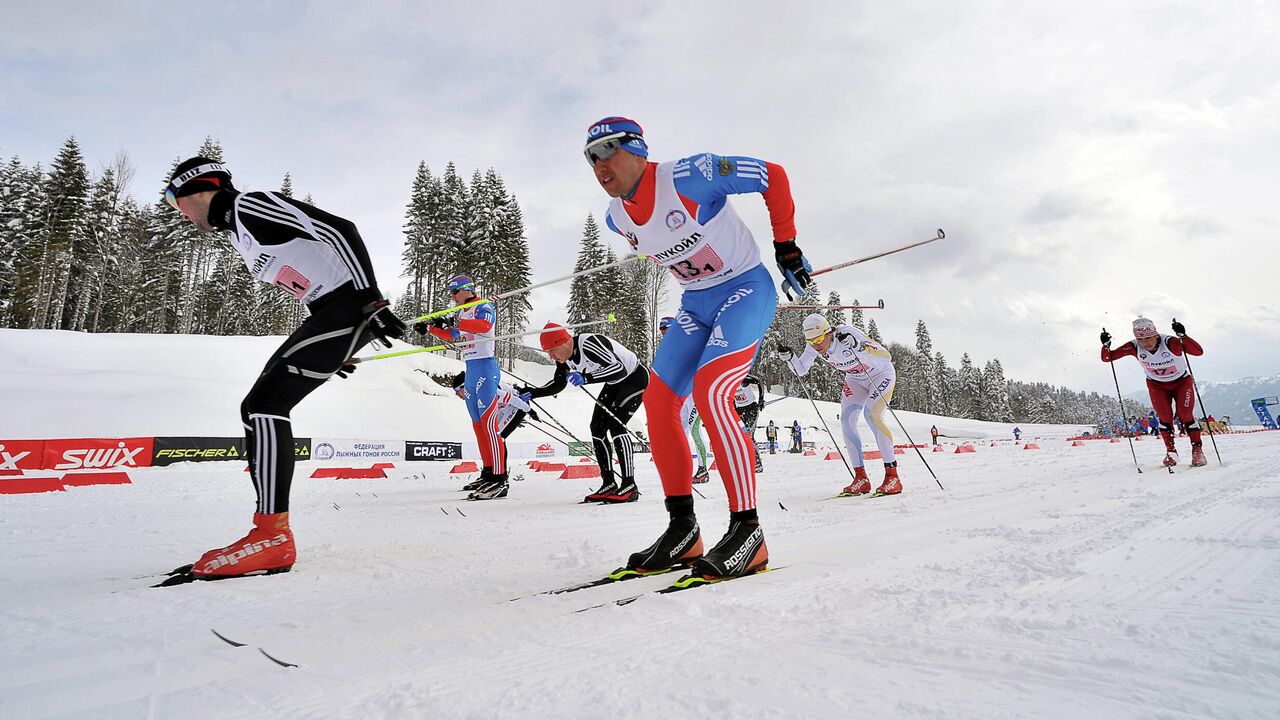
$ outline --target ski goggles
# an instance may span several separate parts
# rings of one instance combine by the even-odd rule
[[[641,136],[631,133],[622,133],[593,141],[584,148],[584,155],[589,165],[594,166],[598,161],[610,159],[628,143],[637,142],[643,147],[644,140]]]

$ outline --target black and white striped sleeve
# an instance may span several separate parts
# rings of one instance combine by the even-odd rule
[[[599,370],[589,374],[588,380],[592,382],[603,382],[608,383],[620,381],[626,377],[630,372],[614,347],[614,342],[608,338],[597,334],[584,334],[579,337],[579,343],[583,356],[599,366]]]
[[[272,192],[255,191],[241,194],[237,217],[262,245],[282,244],[298,238],[310,239],[328,246],[351,274],[356,290],[376,288],[377,283],[368,251],[354,223],[310,205]]]

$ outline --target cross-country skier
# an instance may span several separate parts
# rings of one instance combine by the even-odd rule
[[[756,430],[759,416],[765,404],[765,396],[763,384],[759,379],[752,375],[747,375],[735,393],[735,408],[742,421],[743,429],[751,448],[754,459],[754,469],[757,474],[763,471],[763,465],[755,444],[754,434]]]
[[[165,190],[166,201],[203,232],[224,231],[255,279],[280,287],[306,305],[311,314],[271,356],[241,405],[247,457],[258,500],[252,529],[242,540],[205,553],[191,568],[190,577],[208,579],[289,571],[297,555],[289,521],[289,498],[295,458],[290,412],[300,401],[336,374],[343,378],[356,367],[345,362],[374,337],[390,346],[389,338],[402,336],[406,326],[391,311],[378,287],[368,252],[353,222],[269,190],[240,193],[232,184],[230,171],[221,163],[204,157],[194,157],[177,165]]]
[[[1172,327],[1177,337],[1160,334],[1153,321],[1145,317],[1139,317],[1132,323],[1134,339],[1114,349],[1110,347],[1112,336],[1104,330],[1100,335],[1102,362],[1113,362],[1117,359],[1131,356],[1137,358],[1146,376],[1146,382],[1153,408],[1156,413],[1167,452],[1163,464],[1171,467],[1177,464],[1178,458],[1173,436],[1174,417],[1181,421],[1190,436],[1192,451],[1192,467],[1199,467],[1208,464],[1202,449],[1201,430],[1194,416],[1194,383],[1184,354],[1201,357],[1203,349],[1198,342],[1187,336],[1182,323],[1174,322]]]
[[[500,369],[494,353],[495,343],[493,339],[496,322],[496,311],[492,303],[485,300],[455,313],[416,323],[413,328],[420,333],[428,333],[447,342],[468,343],[459,349],[466,368],[466,401],[482,462],[481,478],[486,486],[500,487],[508,484],[505,443],[501,434],[494,402],[498,392]],[[475,281],[467,274],[458,274],[448,279],[448,291],[455,306],[464,306],[478,299]]]
[[[884,460],[885,474],[883,482],[875,491],[876,495],[893,495],[903,491],[898,474],[891,431],[884,418],[895,388],[896,376],[890,353],[853,325],[842,324],[833,328],[824,316],[816,313],[804,318],[803,327],[806,348],[798,357],[790,347],[779,347],[779,357],[789,363],[798,375],[804,376],[819,357],[845,376],[841,396],[841,422],[846,446],[855,469],[855,479],[841,494],[852,495],[871,493],[862,453],[862,444],[857,428],[858,416],[863,414]]]
[[[931,436],[932,440],[932,443],[935,447],[939,445],[939,437],[940,433],[936,425],[932,425],[930,431]]]
[[[766,428],[766,436],[769,446],[770,454],[776,454],[778,447],[778,429],[776,423],[772,420],[770,420]]]
[[[795,242],[794,204],[785,171],[778,165],[749,157],[699,153],[674,162],[652,163],[641,126],[629,118],[608,117],[589,126],[584,153],[598,183],[612,199],[606,218],[607,227],[626,237],[632,248],[670,270],[684,289],[674,325],[656,351],[653,381],[644,399],[654,459],[663,484],[670,519],[667,529],[650,547],[629,557],[628,568],[643,572],[692,564],[692,576],[703,580],[744,575],[767,569],[768,551],[758,519],[753,454],[734,409],[733,394],[753,363],[762,337],[776,313],[777,293],[752,234],[728,202],[729,194],[761,193],[771,218],[774,254],[788,284],[803,296],[809,281],[809,266]],[[707,427],[729,502],[730,524],[723,538],[705,556],[693,505],[689,445],[681,429],[680,407],[690,392]]]
[[[527,393],[521,394],[506,382],[500,381],[493,403],[495,416],[494,421],[503,440],[500,451],[502,454],[501,465],[507,468],[507,450],[505,441],[523,422],[526,416],[539,419],[529,403],[530,398]],[[491,477],[487,479],[483,476],[463,487],[463,491],[471,491],[468,500],[485,500],[506,497],[509,489],[509,484],[506,478],[499,479]],[[452,381],[452,387],[459,398],[467,401],[468,395],[465,370],[455,375]]]
[[[803,452],[803,443],[802,438],[803,430],[797,418],[792,424],[791,429],[792,447],[790,452],[795,453],[799,453]]]
[[[649,371],[630,350],[617,341],[597,333],[570,334],[564,327],[549,321],[540,335],[541,346],[556,364],[552,380],[541,388],[521,388],[518,392],[529,393],[534,399],[559,394],[569,383],[579,387],[588,384],[603,383],[590,423],[593,446],[602,477],[600,489],[584,498],[584,502],[624,503],[636,501],[641,493],[636,486],[632,437],[625,425],[640,407],[645,389],[649,383]],[[616,481],[613,464],[615,450],[621,478]]]

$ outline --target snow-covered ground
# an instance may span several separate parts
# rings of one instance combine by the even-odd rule
[[[467,503],[446,463],[400,463],[386,480],[315,480],[301,463],[291,508],[300,560],[291,574],[155,589],[136,577],[169,569],[244,533],[252,510],[252,490],[240,463],[191,463],[129,471],[134,484],[72,488],[64,493],[0,496],[0,717],[187,718],[1275,718],[1280,710],[1280,487],[1275,469],[1279,432],[1218,437],[1225,465],[1161,471],[1159,443],[1146,439],[1135,446],[1146,472],[1136,474],[1127,444],[1065,442],[1074,428],[1024,428],[1041,450],[982,440],[973,454],[925,453],[946,490],[936,486],[914,452],[900,457],[906,492],[895,498],[828,499],[849,480],[841,462],[787,454],[766,456],[759,505],[775,571],[736,582],[614,606],[607,601],[663,586],[671,575],[556,596],[534,593],[600,576],[652,541],[665,523],[659,482],[648,458],[639,463],[640,502],[614,506],[578,505],[589,484],[525,470],[507,500]],[[185,354],[177,341],[27,335],[0,331],[0,390],[19,402],[5,402],[0,438],[183,433],[234,434],[236,405],[271,339],[186,338],[195,348]],[[413,370],[387,364],[321,390],[294,414],[304,434],[364,435],[359,420],[380,424],[370,436],[444,438],[462,404],[447,394],[424,395]],[[936,421],[943,433],[1004,438],[1007,427],[899,413],[914,436]],[[723,490],[713,476],[697,506],[707,542],[718,540],[728,520]],[[570,394],[547,405],[564,420],[584,426],[589,405]],[[788,400],[770,406],[766,419],[809,422],[806,401]],[[212,629],[247,646],[234,649],[212,635]],[[299,667],[277,667],[258,648]],[[220,381],[218,398],[195,397]],[[229,365],[227,347],[247,359]],[[421,422],[411,433],[396,422]]]

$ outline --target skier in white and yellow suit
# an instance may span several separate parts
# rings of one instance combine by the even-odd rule
[[[779,355],[801,376],[805,375],[819,357],[844,375],[841,404],[841,420],[845,444],[855,468],[855,480],[841,493],[852,495],[872,492],[864,466],[861,441],[857,428],[857,420],[860,414],[864,417],[873,434],[885,464],[885,478],[875,494],[886,495],[901,493],[902,485],[898,476],[892,434],[884,416],[895,388],[896,376],[890,352],[852,325],[842,324],[833,328],[825,317],[819,314],[811,314],[805,318],[803,325],[806,347],[798,356],[790,348],[779,347]]]

